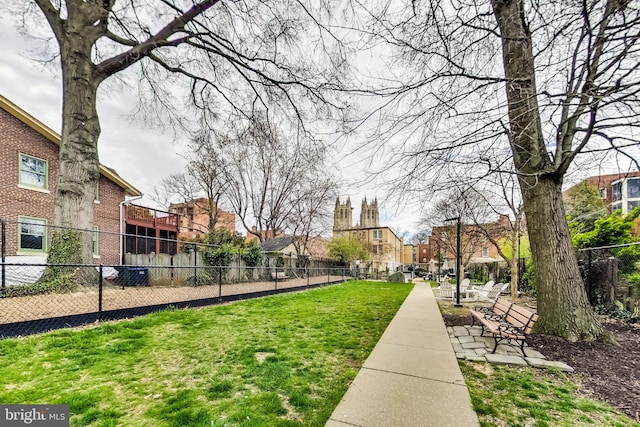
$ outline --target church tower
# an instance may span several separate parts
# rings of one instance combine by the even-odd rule
[[[344,204],[340,203],[339,197],[337,197],[335,206],[334,215],[334,223],[333,230],[347,230],[352,228],[352,210],[350,198],[347,198],[347,200]]]
[[[377,198],[374,198],[374,201],[369,204],[368,205],[366,196],[362,202],[360,217],[360,227],[365,228],[371,228],[380,227],[379,218],[379,214]]]

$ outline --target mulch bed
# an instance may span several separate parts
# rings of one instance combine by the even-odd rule
[[[612,333],[619,345],[585,342],[571,343],[557,337],[533,334],[528,340],[529,345],[543,354],[550,360],[563,361],[575,369],[574,375],[580,375],[582,388],[597,399],[607,402],[636,421],[640,421],[640,326],[626,324],[609,320],[603,320],[604,327]],[[447,326],[471,325],[471,315],[463,316],[442,315]]]

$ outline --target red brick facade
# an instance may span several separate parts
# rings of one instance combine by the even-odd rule
[[[208,228],[210,216],[208,210],[208,200],[205,198],[199,198],[186,203],[172,203],[169,207],[169,211],[180,216],[180,238],[192,239],[197,237],[201,237],[208,232]],[[235,214],[221,210],[217,210],[218,217],[214,228],[225,228],[231,232],[235,232]],[[215,201],[212,208],[217,209]]]
[[[19,250],[19,231],[17,222],[20,218],[24,219],[33,218],[47,221],[47,225],[51,225],[53,213],[53,201],[58,165],[58,146],[59,136],[4,98],[0,97],[0,165],[2,172],[0,176],[0,219],[6,221],[6,256],[27,254]],[[100,178],[98,199],[95,203],[94,223],[98,228],[98,253],[94,257],[96,263],[109,264],[119,264],[120,242],[118,234],[120,230],[120,203],[125,200],[125,194],[134,195],[138,191],[129,185],[126,189],[105,175],[103,167],[103,173]],[[44,189],[31,188],[20,183],[20,155],[24,155],[47,161],[46,184]],[[106,170],[112,176],[118,176],[112,171]],[[37,255],[39,251],[27,253]],[[49,232],[47,242],[51,242]]]

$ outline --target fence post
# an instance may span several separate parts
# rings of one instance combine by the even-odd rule
[[[219,294],[219,301],[222,301],[222,268],[220,265],[218,268],[218,276]]]
[[[278,288],[278,268],[276,264],[275,271],[275,290],[279,289]]]
[[[103,266],[101,263],[99,266],[99,273],[98,304],[98,320],[101,320],[102,316],[103,308]]]
[[[173,286],[174,280],[174,255],[171,255],[170,258],[170,269],[169,267],[170,275],[170,285]]]
[[[194,249],[194,273],[193,286],[197,286],[197,245],[195,244],[193,245]]]
[[[6,260],[6,223],[3,219],[1,222],[1,256],[2,260],[1,275],[1,283],[2,295],[4,295],[6,290],[6,268],[5,264]]]

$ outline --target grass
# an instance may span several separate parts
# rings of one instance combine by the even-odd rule
[[[382,333],[411,289],[412,285],[359,281],[300,293],[282,295],[196,310],[170,310],[127,321],[103,324],[91,329],[58,331],[38,336],[0,341],[0,400],[5,404],[22,403],[70,404],[71,426],[320,426],[324,424]]]
[[[606,404],[592,399],[579,392],[579,376],[565,374],[557,370],[542,370],[531,368],[520,368],[484,363],[459,361],[461,369],[468,387],[474,409],[478,415],[482,427],[497,426],[534,426],[538,427],[557,426],[573,427],[578,426],[640,426],[629,418]]]
[[[470,393],[473,407],[479,418],[482,427],[499,426],[555,427],[592,426],[633,426],[640,427],[640,423],[635,423],[628,417],[606,404],[580,393],[580,376],[573,374],[566,374],[554,369],[541,370],[529,367],[524,368],[505,365],[493,365],[481,362],[458,361]],[[441,313],[457,316],[467,316],[473,304],[456,307],[450,301],[438,301]]]

